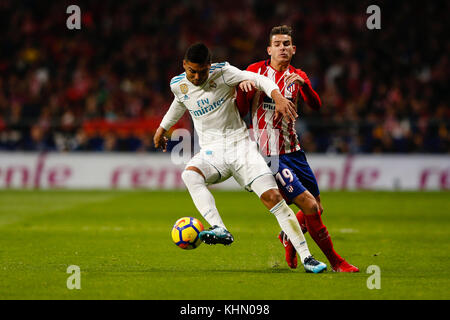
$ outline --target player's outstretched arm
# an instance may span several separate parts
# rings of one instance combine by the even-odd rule
[[[280,90],[274,89],[271,93],[271,97],[275,102],[276,106],[276,110],[275,119],[277,119],[281,115],[293,121],[298,117],[294,103],[282,96]],[[243,92],[248,93],[257,88],[255,82],[251,80],[243,80],[239,85],[239,89]]]
[[[243,71],[230,65],[228,65],[222,69],[224,80],[229,86],[236,86],[240,83],[246,80],[250,80],[252,82],[247,84],[251,87],[255,86],[259,90],[263,91],[275,101],[276,108],[276,112],[275,116],[278,117],[280,114],[284,117],[293,121],[297,116],[295,106],[291,101],[282,96],[277,84],[265,76],[248,71]]]

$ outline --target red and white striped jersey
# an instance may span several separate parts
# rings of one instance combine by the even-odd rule
[[[251,110],[253,134],[260,150],[265,155],[279,155],[294,152],[301,149],[294,122],[281,117],[275,120],[275,104],[273,100],[263,92],[254,90],[246,94],[238,88],[236,99],[236,104],[242,117]],[[307,75],[301,69],[297,69],[290,65],[288,69],[282,72],[276,70],[270,66],[270,60],[265,60],[250,65],[247,70],[266,76],[275,82],[278,86],[280,91],[286,98],[292,100],[296,106],[299,99],[300,93],[302,100],[312,108],[318,110],[321,106],[321,101],[319,95],[315,92]],[[287,88],[284,80],[290,73],[296,73],[302,77],[305,82],[302,87],[296,82]]]
[[[279,118],[275,120],[275,104],[273,100],[263,92],[257,91],[249,98],[254,137],[258,144],[261,152],[265,155],[276,155],[294,152],[300,150],[301,148],[295,129],[295,123],[280,116]],[[270,60],[266,60],[250,65],[247,70],[263,75],[274,81],[278,86],[282,94],[288,99],[292,101],[296,104],[298,95],[300,88],[299,84],[295,83],[287,87],[284,80],[290,73],[298,72],[295,68],[291,66],[283,72],[278,71],[270,66]]]

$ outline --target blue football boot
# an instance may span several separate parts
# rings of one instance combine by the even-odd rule
[[[304,268],[307,273],[320,273],[326,270],[327,269],[327,265],[321,262],[316,260],[314,257],[310,256],[306,258],[305,259],[303,263],[304,267]]]
[[[234,239],[230,232],[224,228],[216,225],[215,225],[210,228],[211,229],[205,230],[200,232],[199,235],[200,240],[207,244],[217,244],[230,245],[234,240]]]

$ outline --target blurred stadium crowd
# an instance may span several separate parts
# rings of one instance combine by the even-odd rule
[[[246,68],[250,63],[267,58],[266,49],[269,31],[274,25],[289,24],[294,28],[294,41],[298,49],[292,65],[302,68],[309,76],[323,103],[322,109],[318,112],[302,106],[297,126],[303,147],[310,152],[351,153],[448,153],[450,149],[449,72],[450,43],[447,38],[449,5],[447,1],[377,1],[381,8],[381,30],[367,30],[366,25],[368,1],[282,1],[260,0],[222,1],[137,0],[119,1],[24,1],[0,0],[0,19],[5,22],[0,34],[0,150],[54,151],[154,151],[152,136],[173,98],[169,88],[169,79],[183,72],[181,61],[187,46],[196,41],[204,41],[213,50],[213,61],[227,61],[240,68]],[[82,15],[82,30],[66,29],[66,7],[72,4],[80,5]],[[186,114],[178,126],[192,128]]]

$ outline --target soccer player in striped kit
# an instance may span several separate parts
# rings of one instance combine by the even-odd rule
[[[253,131],[261,153],[270,157],[278,157],[278,165],[274,173],[279,188],[288,202],[296,204],[300,209],[296,215],[304,233],[308,231],[313,239],[327,257],[334,271],[339,272],[359,272],[358,268],[348,263],[334,250],[332,241],[326,227],[323,223],[321,217],[323,210],[321,203],[320,194],[316,179],[308,163],[304,152],[301,147],[295,128],[295,124],[292,120],[275,117],[273,100],[262,91],[258,91],[252,81],[242,81],[237,91],[236,103],[242,117],[251,111]],[[274,27],[271,31],[267,49],[270,59],[252,64],[246,70],[266,76],[277,84],[282,94],[297,105],[298,101],[301,99],[312,108],[318,110],[321,106],[321,101],[318,95],[314,90],[305,72],[295,68],[290,64],[297,47],[292,43],[292,30],[288,25]],[[282,230],[278,236],[285,249],[286,261],[291,268],[297,268],[297,253],[285,233]]]

